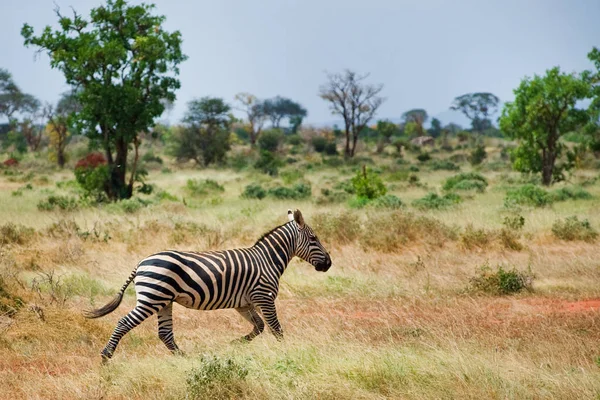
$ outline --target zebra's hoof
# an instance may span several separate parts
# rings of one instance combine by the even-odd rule
[[[232,341],[231,344],[245,344],[249,343],[252,339],[247,336],[243,336],[239,338]]]

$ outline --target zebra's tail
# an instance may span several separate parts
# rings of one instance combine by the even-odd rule
[[[87,310],[83,311],[83,315],[85,318],[92,319],[98,318],[106,315],[114,311],[120,304],[122,300],[125,291],[134,278],[137,272],[137,266],[131,274],[117,295],[108,303],[102,307],[97,309],[91,310]]]

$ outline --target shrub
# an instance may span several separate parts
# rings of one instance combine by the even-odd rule
[[[532,184],[527,184],[517,188],[508,190],[504,202],[507,207],[513,204],[534,206],[535,207],[542,207],[552,203],[552,199],[548,192],[541,188]]]
[[[131,214],[136,212],[142,208],[147,206],[151,203],[149,201],[145,201],[141,199],[137,198],[132,198],[128,199],[119,200],[118,205],[123,212]]]
[[[241,196],[242,197],[248,199],[260,199],[258,200],[265,198],[267,194],[266,190],[260,185],[258,184],[251,184],[246,186]]]
[[[151,150],[147,152],[141,157],[141,161],[149,163],[150,162],[158,163],[159,164],[163,164],[163,162],[162,158],[154,154],[155,153]]]
[[[316,136],[312,138],[311,143],[314,149],[317,153],[323,153],[327,144],[328,140],[325,137],[321,136]]]
[[[526,271],[520,271],[513,267],[511,270],[505,270],[502,266],[498,266],[496,272],[486,264],[480,268],[475,277],[470,278],[470,289],[476,292],[481,292],[494,295],[506,295],[520,292],[524,290],[532,291],[532,284],[534,276],[531,272],[530,268]]]
[[[198,196],[203,196],[220,192],[224,192],[224,187],[217,182],[211,179],[199,180],[189,179],[186,184],[186,189],[191,195]]]
[[[461,168],[460,167],[452,162],[448,160],[434,160],[431,165],[433,170],[440,170],[457,171]]]
[[[259,159],[255,162],[254,167],[264,173],[271,176],[277,176],[279,168],[285,164],[273,153],[265,150],[261,150]]]
[[[288,170],[281,173],[280,176],[284,183],[289,185],[303,178],[304,174],[301,170],[297,169],[291,169],[293,170]]]
[[[409,168],[409,171],[414,172],[418,172],[420,171],[419,167],[415,165],[411,165]]]
[[[521,215],[516,214],[518,215],[509,216],[505,216],[503,221],[503,225],[507,228],[512,230],[519,231],[524,227],[525,222],[525,218]]]
[[[462,173],[455,175],[451,177],[446,180],[443,186],[443,190],[448,191],[456,189],[459,190],[469,190],[474,189],[480,191],[484,191],[488,184],[487,179],[478,173],[471,172],[469,173]]]
[[[480,144],[475,147],[471,152],[469,158],[469,162],[474,166],[479,165],[487,158],[487,154],[484,145]]]
[[[523,249],[523,245],[519,242],[520,234],[519,232],[513,229],[508,228],[504,228],[500,230],[499,238],[504,247],[509,249],[518,251]]]
[[[192,399],[219,398],[238,398],[243,394],[244,390],[247,386],[245,380],[248,374],[248,369],[229,358],[225,359],[216,356],[210,357],[203,356],[200,361],[200,366],[189,371],[186,378],[187,392]]]
[[[258,145],[261,150],[273,153],[277,151],[280,145],[283,140],[283,136],[280,130],[274,129],[270,129],[262,132],[258,139]]]
[[[0,227],[0,244],[25,244],[31,240],[35,232],[33,228],[31,228],[21,225],[17,225],[13,223],[6,223]]]
[[[401,199],[394,195],[388,194],[375,199],[371,203],[372,206],[378,208],[395,209],[399,209],[405,206],[404,205],[401,200]]]
[[[575,216],[571,217],[568,217],[564,220],[557,220],[552,227],[552,231],[555,236],[560,239],[570,241],[577,240],[581,240],[590,242],[595,240],[599,233],[593,228],[587,219],[581,221]]]
[[[472,224],[468,224],[465,229],[465,230],[460,236],[460,240],[463,247],[469,250],[477,247],[482,248],[489,244],[493,239],[493,233],[485,230],[486,229],[475,229]]]
[[[573,186],[571,187],[564,187],[560,189],[554,191],[550,193],[551,199],[556,202],[565,201],[571,199],[591,199],[593,196],[587,191],[580,186]]]
[[[286,138],[287,143],[293,146],[298,146],[302,144],[303,142],[302,138],[297,134],[291,134],[293,135],[288,135]]]
[[[431,158],[430,154],[427,152],[421,152],[423,153],[419,153],[416,158],[417,158],[418,161],[422,162],[426,162],[430,160]]]
[[[101,153],[91,153],[77,162],[74,171],[76,180],[82,189],[83,189],[86,196],[95,196],[97,201],[101,201],[104,193],[105,193],[109,183],[110,173],[106,160]]]
[[[42,200],[37,204],[37,208],[42,211],[52,211],[58,208],[59,209],[65,211],[72,211],[78,208],[78,203],[76,199],[68,196],[54,195]]]
[[[422,198],[417,200],[413,201],[412,205],[417,208],[422,209],[442,209],[450,207],[456,205],[462,201],[461,197],[456,194],[452,193],[448,193],[443,196],[440,196],[436,193],[430,192]]]
[[[359,197],[363,197],[371,200],[386,194],[387,189],[379,176],[368,170],[366,166],[363,166],[362,171],[358,171],[356,176],[352,178],[351,183],[355,194]]]
[[[310,197],[312,193],[311,185],[307,183],[299,183],[290,188],[280,186],[269,189],[268,194],[278,199],[297,199],[295,200],[304,199]]]

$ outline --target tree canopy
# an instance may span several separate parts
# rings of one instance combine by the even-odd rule
[[[402,120],[405,125],[405,130],[416,136],[421,136],[425,135],[424,123],[428,121],[428,116],[427,112],[423,109],[412,109],[402,114]]]
[[[299,117],[301,123],[302,119],[306,117],[307,111],[300,104],[295,102],[290,99],[278,96],[274,98],[264,100],[262,107],[264,112],[269,118],[274,128],[279,128],[281,120],[287,118],[289,119],[291,124],[294,124]]]
[[[332,114],[341,116],[343,118],[345,127],[345,157],[352,157],[355,155],[356,147],[359,136],[373,117],[384,100],[379,94],[383,88],[382,84],[375,85],[364,83],[369,74],[361,75],[347,69],[344,73],[329,74],[327,83],[321,86],[319,92],[319,96],[330,103],[330,107]]]
[[[492,93],[484,92],[478,92],[461,95],[455,98],[450,108],[452,110],[459,111],[463,113],[467,118],[471,120],[473,130],[477,132],[481,133],[488,127],[492,126],[489,116],[494,114],[497,112],[499,104],[499,98]]]
[[[516,100],[505,104],[499,121],[501,128],[508,137],[519,140],[519,146],[513,154],[514,166],[517,170],[528,172],[542,172],[542,184],[549,185],[555,180],[561,179],[563,171],[568,165],[555,165],[565,146],[559,140],[561,136],[585,124],[589,119],[588,111],[576,107],[577,102],[590,96],[590,85],[580,76],[562,72],[556,67],[546,71],[545,76],[536,75],[532,78],[524,78],[518,88],[514,90]]]
[[[103,147],[111,171],[106,193],[112,200],[131,197],[137,166],[138,133],[148,130],[165,109],[164,101],[175,101],[175,91],[181,85],[176,77],[179,72],[178,65],[187,58],[181,51],[181,36],[179,31],[167,32],[162,27],[166,17],[153,15],[154,5],[141,4],[130,7],[125,0],[107,0],[105,5],[92,9],[89,21],[74,11],[72,17],[63,16],[57,8],[56,12],[60,28],[54,31],[49,25],[36,37],[32,26],[25,23],[21,31],[26,46],[35,46],[49,55],[51,66],[60,70],[65,76],[67,83],[78,89],[77,98],[82,109],[77,114],[77,122],[83,132]],[[133,143],[136,154],[128,184],[126,178],[128,148]]]
[[[34,96],[22,92],[18,85],[14,81],[12,76],[8,70],[0,68],[0,116],[5,116],[8,120],[12,119],[14,114],[20,112],[33,113],[39,109],[41,103]]]

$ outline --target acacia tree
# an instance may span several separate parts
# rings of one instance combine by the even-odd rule
[[[33,96],[29,94],[23,93],[16,83],[14,81],[11,74],[5,69],[0,68],[0,116],[5,116],[12,123],[14,113],[23,112],[32,114],[38,110],[40,106],[40,102]]]
[[[559,68],[555,67],[547,71],[545,76],[536,75],[532,78],[524,78],[518,88],[514,90],[516,100],[505,104],[499,121],[502,131],[511,138],[519,140],[519,145],[513,154],[513,166],[518,170],[524,172],[541,172],[543,185],[549,185],[555,180],[561,179],[563,170],[569,165],[555,165],[565,146],[559,140],[561,136],[585,124],[590,119],[587,111],[576,107],[577,101],[590,97],[590,84],[580,77],[573,74],[562,73]]]
[[[428,116],[427,112],[423,109],[413,109],[403,113],[402,118],[406,131],[410,132],[414,132],[418,136],[424,136],[425,134],[424,123],[428,121]]]
[[[475,132],[481,133],[488,128],[492,126],[489,116],[497,112],[499,104],[499,98],[492,93],[484,92],[478,92],[461,95],[455,98],[450,108],[452,110],[462,112],[467,118],[471,120],[472,128]]]
[[[300,124],[307,114],[307,111],[300,104],[295,102],[290,99],[278,96],[272,99],[268,99],[263,102],[263,109],[265,114],[271,121],[273,128],[279,129],[281,119],[288,118],[293,127]]]
[[[185,125],[178,131],[174,138],[175,143],[174,154],[178,160],[183,161],[193,159],[196,163],[206,165],[224,160],[226,153],[230,148],[229,137],[233,117],[230,113],[231,107],[222,100],[224,99],[205,97],[198,100],[194,100],[188,103],[188,109],[183,120]]]
[[[344,73],[328,74],[328,82],[320,87],[319,96],[330,103],[330,107],[332,114],[341,116],[344,120],[345,132],[345,146],[344,157],[349,158],[354,157],[357,143],[359,136],[376,113],[378,108],[383,102],[385,98],[378,96],[383,88],[382,84],[374,85],[363,83],[369,74],[361,75],[349,70],[345,70]]]
[[[177,77],[179,72],[178,65],[187,58],[181,51],[181,36],[179,31],[167,32],[162,27],[165,17],[152,14],[155,5],[142,4],[131,6],[124,0],[107,0],[106,5],[92,9],[89,21],[74,11],[72,17],[63,16],[56,8],[60,29],[54,30],[48,25],[39,36],[34,36],[34,29],[25,23],[21,31],[26,46],[32,45],[47,53],[52,67],[60,70],[65,76],[67,83],[78,89],[77,98],[82,110],[75,116],[78,128],[103,148],[107,159],[109,174],[106,190],[108,197],[113,200],[131,197],[137,170],[138,150],[140,142],[139,133],[148,130],[165,109],[164,101],[175,101],[175,90],[181,86]],[[130,169],[130,180],[126,182],[127,158],[131,144],[135,152],[133,164]]]
[[[255,147],[257,141],[262,131],[265,122],[268,116],[266,112],[265,113],[264,103],[259,100],[253,94],[242,92],[235,95],[235,100],[239,102],[242,105],[236,109],[245,112],[248,120],[249,128],[249,137],[251,146]]]
[[[587,71],[584,73],[584,77],[591,87],[592,93],[592,100],[589,107],[590,121],[587,131],[591,134],[590,147],[594,154],[598,157],[600,156],[600,49],[594,47],[587,57],[592,61],[596,68],[596,71]]]

